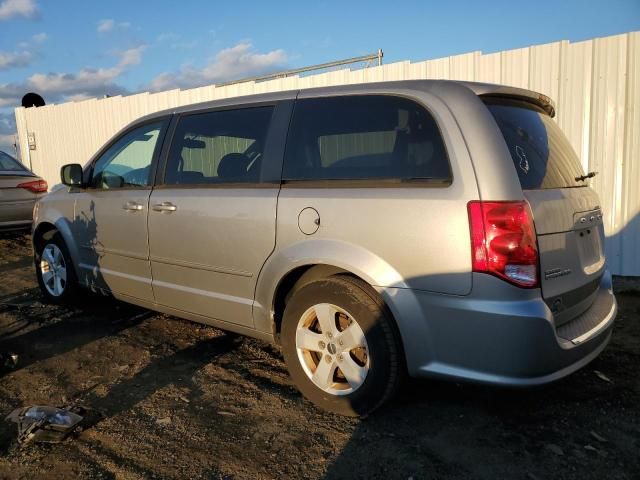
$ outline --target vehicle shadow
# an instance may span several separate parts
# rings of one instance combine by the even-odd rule
[[[240,341],[237,335],[219,331],[217,336],[200,341],[172,353],[163,353],[129,377],[125,372],[114,384],[94,384],[83,390],[78,390],[68,399],[68,403],[84,409],[82,425],[83,432],[106,420],[113,419],[122,413],[132,410],[137,404],[152,397],[154,393],[170,385],[177,389],[187,389],[192,392],[194,397],[200,397],[202,392],[193,377],[201,368],[236,348]],[[142,477],[148,476],[148,470],[117,453],[108,446],[99,442],[92,445],[90,450],[86,452],[88,462],[92,462],[97,458],[107,458],[112,464],[126,464],[126,469],[135,471]],[[0,427],[0,455],[6,455],[15,445],[11,440],[13,433],[10,428]],[[149,415],[140,410],[139,414],[143,417]],[[82,441],[79,447],[81,452],[85,445]],[[103,469],[103,465],[95,464],[96,468]],[[131,323],[122,322],[130,327]],[[100,392],[95,388],[100,386]],[[208,403],[206,408],[212,408]],[[152,422],[158,419],[152,418]]]
[[[552,384],[530,388],[506,388],[430,380],[409,379],[390,403],[357,423],[348,440],[326,470],[325,479],[450,478],[457,479],[532,478],[637,478],[632,472],[640,472],[640,458],[637,454],[640,426],[637,406],[640,401],[640,384],[635,374],[640,368],[640,327],[637,293],[617,294],[620,308],[610,343],[600,355],[584,368]]]
[[[11,329],[0,331],[0,352],[8,352],[18,355],[19,360],[16,366],[10,370],[0,371],[0,375],[22,369],[41,361],[58,356],[104,337],[111,336],[136,325],[153,314],[146,310],[119,302],[109,298],[89,295],[93,298],[83,298],[72,308],[45,305],[38,302],[21,306],[17,311],[24,323],[17,324]],[[26,330],[23,334],[18,334],[22,330]],[[39,299],[37,295],[33,300]]]
[[[48,303],[37,287],[1,297],[1,311],[14,319],[0,324],[0,354],[17,354],[19,359],[15,367],[3,370],[0,364],[0,374],[22,369],[40,361],[55,357],[94,341],[120,332],[136,325],[154,314],[147,310],[117,301],[95,287],[103,284],[99,268],[83,269],[81,278],[79,269],[75,268],[76,278],[95,291],[80,289],[70,306]],[[84,212],[73,219],[70,227],[74,236],[86,242],[80,249],[81,261],[85,264],[99,266],[100,256],[97,249],[97,224],[95,216],[95,204],[91,202],[88,215]],[[4,270],[22,268],[34,261],[22,255],[16,260],[0,267]],[[16,249],[24,251],[25,233],[15,233],[7,239],[15,243]],[[44,236],[44,241],[34,247],[40,248],[55,235],[53,231]]]
[[[198,396],[199,387],[192,379],[193,375],[207,364],[233,350],[238,346],[239,342],[237,335],[221,332],[218,336],[197,342],[170,355],[161,357],[153,361],[129,378],[125,378],[110,386],[107,394],[103,396],[92,393],[81,396],[79,400],[83,406],[89,408],[89,415],[83,424],[85,429],[95,425],[106,418],[112,418],[125,411],[132,409],[135,405],[151,396],[157,391],[171,384],[177,388],[186,387]]]
[[[88,287],[91,291],[100,293],[100,289],[106,288],[106,284],[100,270],[100,261],[103,255],[98,251],[102,246],[98,239],[98,223],[96,217],[96,206],[93,200],[89,204],[88,213],[80,208],[70,226],[73,235],[77,242],[78,251],[77,255],[76,264],[82,264],[90,267],[81,269],[76,265],[75,269],[76,277],[80,283]]]
[[[634,420],[628,419],[629,401],[622,401],[629,393],[629,386],[611,385],[601,380],[591,371],[582,371],[554,385],[523,390],[517,390],[421,380],[410,380],[391,404],[358,423],[349,440],[326,471],[325,479],[450,478],[459,479],[482,478],[607,478],[606,471],[630,472],[640,467],[633,445],[628,445],[628,434],[634,439]],[[618,424],[633,423],[617,432]],[[637,390],[634,395],[636,402],[639,397]],[[605,439],[600,441],[598,435],[604,435]]]

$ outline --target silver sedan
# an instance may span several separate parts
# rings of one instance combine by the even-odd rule
[[[0,230],[11,230],[31,227],[33,209],[35,202],[47,192],[48,186],[44,180],[34,174],[13,157],[0,150]]]

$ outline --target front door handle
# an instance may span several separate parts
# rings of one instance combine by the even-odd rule
[[[140,204],[136,202],[130,201],[125,204],[121,207],[125,210],[134,212],[143,210],[143,205]]]
[[[177,210],[177,206],[173,204],[170,202],[161,202],[163,203],[156,204],[152,207],[154,211],[163,212],[173,212]]]

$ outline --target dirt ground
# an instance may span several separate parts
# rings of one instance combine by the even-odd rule
[[[28,236],[0,234],[0,351],[20,354],[17,366],[0,371],[0,414],[4,416],[17,407],[32,404],[54,405],[81,404],[89,409],[83,429],[63,443],[17,446],[15,424],[0,421],[0,478],[123,478],[202,478],[221,479],[270,478],[529,479],[640,479],[640,294],[619,294],[620,312],[611,344],[595,362],[557,384],[533,390],[507,390],[411,379],[389,406],[366,419],[350,419],[323,413],[303,399],[291,383],[278,349],[260,342],[226,335],[219,330],[88,295],[81,305],[71,309],[43,304],[35,282]]]

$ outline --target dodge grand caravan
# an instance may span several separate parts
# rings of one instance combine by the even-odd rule
[[[163,312],[280,344],[292,378],[305,396],[325,409],[344,414],[368,414],[390,397],[405,374],[513,386],[539,385],[566,376],[596,357],[608,342],[616,310],[610,275],[605,269],[603,221],[599,201],[574,151],[552,117],[556,114],[551,99],[531,91],[495,85],[446,81],[403,81],[283,92],[221,100],[157,113],[133,122],[106,144],[84,167],[72,163],[61,168],[62,184],[36,205],[33,238],[38,281],[46,298],[55,302],[70,301],[80,286]]]

